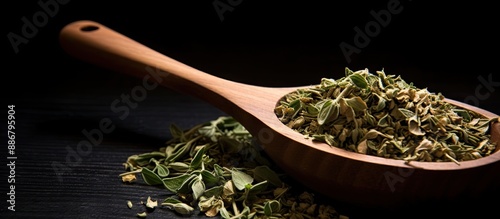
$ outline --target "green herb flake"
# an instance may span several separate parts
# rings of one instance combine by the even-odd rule
[[[136,216],[140,218],[146,218],[147,217],[147,213],[145,212],[141,212],[143,213],[137,213]]]
[[[156,200],[152,200],[150,196],[149,195],[145,204],[145,206],[149,209],[153,209],[158,206],[158,201]]]

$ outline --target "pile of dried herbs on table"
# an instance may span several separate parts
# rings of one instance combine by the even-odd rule
[[[496,145],[490,141],[489,129],[492,122],[498,122],[500,118],[488,119],[474,112],[457,107],[447,102],[441,93],[432,93],[427,90],[415,87],[412,83],[408,83],[399,76],[388,75],[383,71],[378,71],[374,74],[367,69],[356,71],[345,68],[345,77],[336,80],[328,78],[322,78],[320,84],[297,90],[285,96],[275,109],[275,113],[282,122],[292,129],[315,141],[320,141],[332,146],[363,154],[409,161],[442,162],[456,162],[477,159],[487,156],[494,152]]]
[[[174,124],[169,127],[173,138],[157,151],[130,156],[124,164],[126,171],[120,175],[124,183],[133,183],[140,176],[146,184],[165,188],[171,196],[162,200],[149,197],[137,213],[137,217],[144,218],[156,208],[161,207],[168,208],[182,215],[192,215],[198,213],[211,217],[251,219],[252,218],[313,218],[326,219],[349,218],[338,213],[335,208],[327,204],[318,203],[314,194],[306,191],[298,191],[290,186],[286,181],[285,175],[279,172],[264,155],[258,144],[254,142],[250,133],[237,121],[231,117],[219,117],[218,119],[196,126],[184,131]],[[133,203],[128,200],[128,208],[135,209]]]

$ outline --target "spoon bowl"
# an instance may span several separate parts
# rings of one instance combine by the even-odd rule
[[[141,44],[97,22],[82,19],[66,25],[60,32],[60,42],[63,49],[69,54],[84,61],[106,68],[142,79],[145,86],[154,86],[161,85],[182,93],[194,96],[213,105],[232,116],[249,130],[262,146],[267,155],[289,175],[310,189],[338,201],[354,205],[393,208],[404,205],[410,205],[425,201],[445,201],[460,198],[475,198],[498,190],[500,179],[500,151],[487,156],[476,160],[463,161],[458,165],[453,162],[411,162],[360,154],[313,141],[283,124],[273,111],[280,99],[287,94],[304,87],[264,87],[235,82],[211,75],[175,60]],[[449,99],[445,100],[450,103],[459,107],[474,111],[488,118],[496,118],[498,115],[476,107]],[[490,129],[492,142],[500,142],[500,123],[492,123]]]

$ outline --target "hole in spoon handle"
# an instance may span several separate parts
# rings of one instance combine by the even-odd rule
[[[87,25],[89,26],[84,26],[79,29],[84,32],[89,32],[94,31],[99,29],[99,26],[93,25]]]

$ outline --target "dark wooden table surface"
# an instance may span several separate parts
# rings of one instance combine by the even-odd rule
[[[380,24],[366,43],[359,48],[359,54],[352,54],[348,62],[340,46],[342,42],[356,46],[356,27],[362,29],[376,21],[371,12],[387,12],[393,1],[365,4],[356,1],[340,4],[249,1],[185,1],[181,3],[103,3],[96,1],[42,1],[11,2],[5,7],[3,47],[4,58],[0,134],[1,193],[0,218],[134,218],[138,211],[126,208],[126,201],[141,202],[149,196],[161,197],[166,191],[139,183],[133,185],[123,184],[118,176],[123,170],[122,164],[130,155],[157,150],[170,136],[168,126],[173,123],[185,128],[217,118],[225,113],[200,100],[160,87],[147,92],[147,96],[125,114],[113,110],[113,102],[130,93],[142,81],[84,63],[67,56],[58,45],[57,32],[68,22],[83,19],[90,19],[104,24],[164,54],[211,74],[234,81],[264,86],[293,86],[315,84],[323,77],[339,78],[343,76],[343,69],[347,66],[355,70],[368,68],[372,71],[385,69],[386,73],[400,75],[408,81],[456,100],[464,101],[500,115],[500,78],[497,64],[499,41],[492,32],[498,20],[494,15],[492,5],[439,5],[417,1],[401,1],[385,25]],[[498,199],[457,203],[445,203],[441,206],[417,206],[413,209],[399,209],[393,212],[377,211],[377,209],[357,208],[341,203],[332,202],[339,212],[353,218],[387,217],[392,218],[423,216],[434,218],[443,216],[485,218],[498,204]],[[87,149],[77,148],[78,143],[89,138],[83,132],[99,129],[99,122],[108,118],[117,129],[102,135],[102,141]],[[8,105],[15,105],[15,172],[11,172],[9,165],[7,126]],[[180,217],[164,209],[158,209],[147,218],[174,218]],[[11,184],[15,186],[15,212],[8,209],[8,203]],[[229,9],[222,13],[214,4]],[[15,177],[15,183],[8,183],[9,176]],[[31,30],[26,21],[35,25]]]

